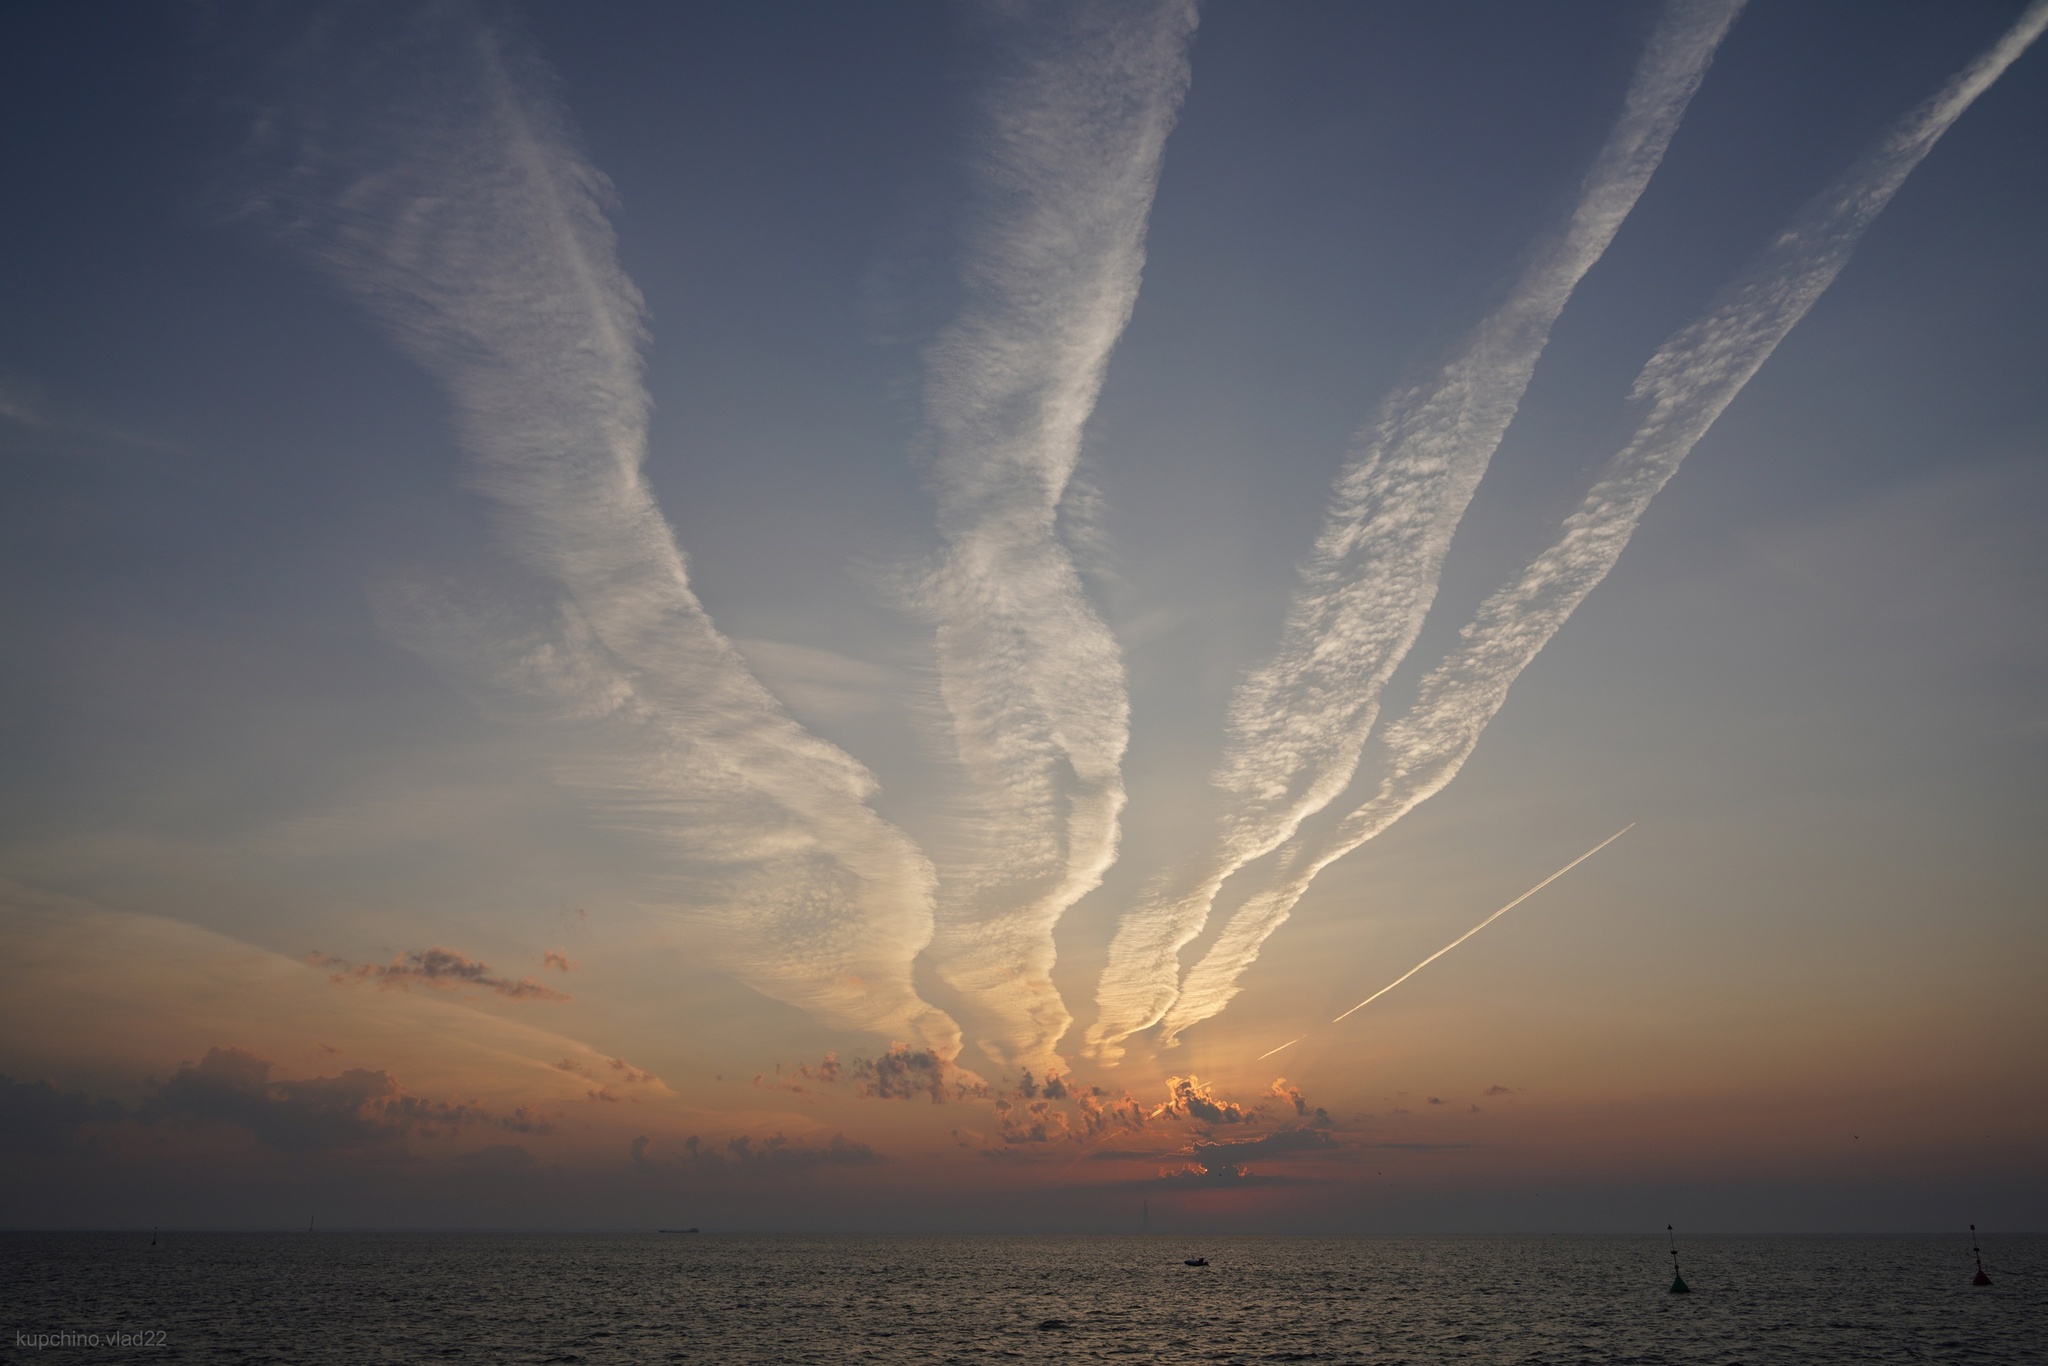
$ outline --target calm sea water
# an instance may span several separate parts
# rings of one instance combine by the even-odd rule
[[[1433,1363],[2018,1363],[2048,1360],[2048,1239],[2003,1239],[1986,1247],[1998,1284],[1973,1290],[1967,1245],[1931,1238],[1700,1240],[1683,1250],[1692,1296],[1670,1296],[1668,1258],[1656,1241],[1520,1238],[815,1237],[358,1234],[170,1234],[152,1249],[145,1234],[0,1234],[0,1361],[784,1363],[1009,1361]],[[22,1347],[15,1334],[102,1334],[101,1345]],[[116,1332],[163,1345],[106,1346]],[[1190,1269],[1180,1259],[1199,1253],[1212,1264]]]

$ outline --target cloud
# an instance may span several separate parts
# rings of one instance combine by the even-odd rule
[[[1162,1168],[1156,1179],[1156,1184],[1181,1186],[1231,1187],[1258,1183],[1263,1180],[1244,1168],[1220,1160],[1213,1164],[1196,1163],[1192,1165]]]
[[[514,999],[561,1001],[573,999],[567,994],[547,987],[530,977],[514,980],[492,974],[486,964],[450,949],[434,947],[400,956],[388,964],[351,965],[345,960],[316,952],[309,954],[307,961],[317,966],[336,968],[328,980],[339,984],[355,981],[375,982],[381,990],[406,990],[415,984],[437,989],[480,988]]]
[[[194,1119],[229,1124],[251,1132],[264,1146],[290,1153],[391,1144],[414,1132],[431,1137],[475,1126],[490,1126],[544,1135],[553,1130],[522,1106],[509,1117],[494,1117],[471,1103],[441,1101],[408,1093],[387,1072],[351,1068],[337,1076],[300,1079],[272,1078],[273,1063],[243,1049],[215,1047],[197,1063],[185,1063],[136,1114],[145,1124]]]
[[[931,963],[986,1024],[982,1047],[1003,1066],[1057,1067],[1056,1044],[1072,1021],[1051,978],[1054,927],[1066,909],[1099,884],[1117,851],[1129,709],[1120,650],[1088,599],[1063,527],[1089,500],[1072,486],[1084,428],[1139,290],[1145,230],[1166,141],[1188,81],[1187,48],[1197,20],[1192,0],[1141,0],[1102,6],[1065,1],[1030,7],[989,7],[989,24],[1003,67],[981,96],[968,223],[961,259],[962,310],[927,352],[926,411],[942,550],[912,595],[935,628],[936,663],[960,782],[953,839],[937,854],[940,876]]]
[[[957,1052],[958,1028],[916,995],[909,964],[931,937],[932,868],[910,841],[869,806],[877,784],[864,766],[795,723],[711,620],[690,586],[686,562],[644,476],[649,399],[642,380],[643,302],[617,261],[608,181],[583,155],[539,59],[463,6],[417,10],[399,27],[374,8],[324,16],[278,67],[254,152],[273,168],[249,209],[298,244],[383,322],[399,345],[446,386],[473,487],[491,501],[502,543],[531,576],[532,603],[495,586],[470,593],[418,582],[386,584],[378,594],[379,621],[487,710],[541,740],[557,780],[599,820],[638,843],[646,899],[675,908],[713,941],[720,964],[759,991],[841,1026]]]
[[[586,1100],[597,1103],[617,1103],[620,1097],[611,1089],[614,1084],[629,1086],[649,1086],[672,1095],[673,1091],[656,1075],[634,1066],[621,1058],[611,1057],[604,1059],[604,1070],[598,1070],[594,1064],[582,1064],[571,1058],[564,1057],[553,1065],[555,1069],[581,1078],[594,1084],[586,1093]],[[629,1097],[633,1103],[639,1103],[639,1097]]]
[[[1079,1138],[1087,1143],[1114,1133],[1143,1131],[1149,1115],[1142,1105],[1127,1094],[1112,1097],[1100,1088],[1091,1087],[1086,1092],[1076,1092],[1074,1101],[1080,1120]]]
[[[80,1143],[85,1126],[118,1123],[128,1115],[127,1109],[110,1100],[90,1098],[79,1093],[57,1091],[48,1081],[20,1082],[0,1073],[0,1152],[44,1154],[64,1151]]]
[[[1378,712],[1380,691],[1416,639],[1433,598],[1453,533],[1518,406],[1557,317],[1587,271],[1602,256],[1653,173],[1742,0],[1672,0],[1639,61],[1621,111],[1562,230],[1540,244],[1506,299],[1435,375],[1387,397],[1373,422],[1355,434],[1271,661],[1245,679],[1231,702],[1225,754],[1213,778],[1223,805],[1215,837],[1202,857],[1156,882],[1120,924],[1098,988],[1099,1019],[1088,1035],[1092,1055],[1114,1062],[1128,1036],[1163,1020],[1169,1046],[1182,1028],[1218,1009],[1235,984],[1198,969],[1181,985],[1178,955],[1201,931],[1224,880],[1277,847],[1349,785]],[[1175,1010],[1177,998],[1192,998],[1189,1010]]]
[[[1300,1089],[1289,1084],[1286,1078],[1276,1078],[1266,1094],[1271,1098],[1289,1101],[1297,1115],[1305,1115],[1308,1110],[1308,1104]]]
[[[777,1063],[774,1068],[774,1081],[764,1074],[757,1074],[753,1079],[753,1085],[766,1089],[782,1089],[797,1093],[808,1093],[812,1086],[805,1084],[835,1085],[840,1079],[843,1070],[836,1055],[828,1052],[820,1063],[793,1065],[786,1069],[783,1064]]]
[[[566,973],[573,972],[576,966],[563,952],[556,950],[547,950],[543,957],[543,966]]]
[[[1191,1149],[1202,1161],[1220,1160],[1237,1162],[1257,1157],[1271,1157],[1326,1150],[1342,1146],[1341,1141],[1326,1128],[1310,1126],[1285,1129],[1253,1139],[1225,1142],[1196,1141]]]
[[[1004,1143],[1013,1145],[1058,1143],[1072,1140],[1078,1137],[1065,1112],[1057,1108],[1054,1102],[1042,1099],[1025,1101],[1016,1101],[1006,1097],[997,1099],[994,1105],[1000,1137]]]
[[[1048,1099],[1059,1100],[1068,1098],[1073,1092],[1072,1084],[1059,1072],[1050,1072],[1043,1083],[1037,1082],[1029,1068],[1021,1070],[1018,1092],[1025,1098],[1031,1098],[1043,1093]]]
[[[835,1133],[823,1147],[816,1147],[792,1140],[779,1132],[762,1139],[740,1134],[722,1144],[693,1135],[683,1140],[681,1153],[666,1159],[649,1157],[650,1140],[645,1136],[635,1137],[630,1147],[634,1166],[644,1169],[680,1167],[706,1171],[734,1170],[743,1171],[793,1170],[826,1166],[868,1166],[888,1161],[868,1145]]]
[[[1176,1076],[1166,1080],[1167,1099],[1151,1111],[1151,1118],[1189,1119],[1211,1123],[1236,1124],[1253,1117],[1253,1112],[1238,1103],[1216,1097],[1212,1086],[1193,1076],[1182,1077]]]
[[[1509,1088],[1493,1083],[1480,1094],[1487,1096],[1494,1096],[1511,1094],[1514,1088]]]
[[[974,1074],[953,1067],[950,1060],[930,1049],[918,1050],[898,1042],[874,1059],[856,1057],[852,1071],[859,1084],[858,1095],[885,1100],[910,1098],[926,1094],[934,1104],[946,1102],[951,1092],[958,1095],[983,1094],[987,1090]]]
[[[1668,339],[1642,368],[1627,400],[1636,429],[1607,465],[1554,542],[1516,580],[1486,599],[1450,654],[1423,678],[1409,710],[1386,728],[1377,741],[1384,776],[1374,797],[1313,839],[1296,836],[1281,847],[1273,882],[1248,899],[1188,977],[1168,1025],[1171,1032],[1217,1014],[1235,994],[1237,983],[1321,869],[1382,832],[1453,780],[1521,672],[1614,565],[1642,515],[1688,453],[1845,266],[1862,235],[1946,130],[2048,26],[2048,3],[2037,0],[2007,34],[1932,97],[1892,126],[1846,173],[1812,199],[1698,318]]]
[[[1217,1098],[1208,1084],[1192,1078],[1171,1080],[1166,1102],[1150,1109],[1127,1093],[1113,1094],[1098,1086],[1084,1086],[1057,1072],[1040,1082],[1027,1068],[1014,1087],[1000,1091],[934,1053],[897,1044],[875,1058],[858,1056],[844,1066],[835,1054],[827,1054],[821,1063],[776,1064],[770,1073],[756,1074],[751,1083],[758,1088],[806,1094],[851,1078],[859,1098],[886,1101],[926,1098],[933,1104],[988,1102],[994,1134],[963,1127],[951,1131],[961,1146],[1087,1144],[1115,1134],[1142,1132],[1153,1119],[1170,1117],[1224,1123],[1260,1120],[1262,1109]]]
[[[1308,1126],[1283,1129],[1257,1138],[1231,1141],[1194,1140],[1186,1150],[1189,1166],[1162,1168],[1159,1179],[1177,1184],[1235,1186],[1273,1178],[1260,1178],[1248,1164],[1255,1160],[1288,1160],[1345,1146],[1343,1142],[1325,1127]]]
[[[659,1077],[651,1073],[633,1066],[621,1058],[611,1057],[605,1059],[608,1067],[626,1083],[664,1086]]]
[[[759,639],[736,638],[732,641],[764,683],[799,715],[828,723],[882,711],[903,688],[905,679],[895,670],[818,647]]]

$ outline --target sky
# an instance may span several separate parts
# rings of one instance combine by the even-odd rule
[[[1796,1232],[2048,1228],[2048,919],[2048,386],[2046,5],[1700,0],[1552,5],[1030,0],[891,4],[14,6],[0,21],[0,164],[15,187],[0,235],[0,1225],[1134,1232]]]

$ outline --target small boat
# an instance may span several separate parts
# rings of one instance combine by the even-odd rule
[[[1184,1259],[1184,1265],[1192,1267],[1207,1267],[1209,1263],[1206,1258],[1200,1257]]]

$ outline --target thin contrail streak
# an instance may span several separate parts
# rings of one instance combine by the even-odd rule
[[[1261,1061],[1305,1039],[1308,1035],[1302,1035],[1290,1040],[1259,1056],[1257,1060]]]
[[[1224,880],[1294,836],[1302,821],[1334,800],[1352,781],[1385,684],[1417,637],[1434,596],[1452,536],[1533,375],[1554,324],[1588,270],[1600,259],[1649,183],[1742,0],[1671,0],[1637,63],[1621,110],[1580,186],[1578,200],[1565,224],[1541,241],[1508,295],[1435,375],[1387,396],[1374,420],[1356,432],[1271,660],[1243,680],[1231,702],[1226,750],[1212,781],[1223,805],[1216,837],[1199,858],[1155,882],[1120,923],[1098,989],[1099,1016],[1088,1037],[1095,1057],[1113,1062],[1128,1036],[1166,1018],[1168,1042],[1180,1015],[1180,951],[1201,932]]]
[[[1486,927],[1613,843],[1635,825],[1631,823],[1502,907],[1470,930],[1423,960],[1397,979],[1333,1019],[1331,1023],[1338,1023],[1408,980],[1430,964],[1470,939]]]
[[[1487,599],[1446,658],[1421,680],[1411,709],[1380,734],[1385,771],[1377,793],[1316,839],[1297,834],[1280,850],[1273,882],[1248,899],[1185,980],[1165,1025],[1168,1037],[1225,1009],[1267,938],[1284,922],[1319,871],[1379,834],[1452,781],[1522,672],[1613,567],[1647,508],[1687,455],[1843,269],[1864,232],[1948,129],[2048,27],[2048,0],[2035,0],[2006,33],[1934,94],[1889,127],[1845,173],[1813,197],[1697,319],[1666,340],[1641,371],[1628,399],[1639,423],[1548,548],[1514,581]]]

